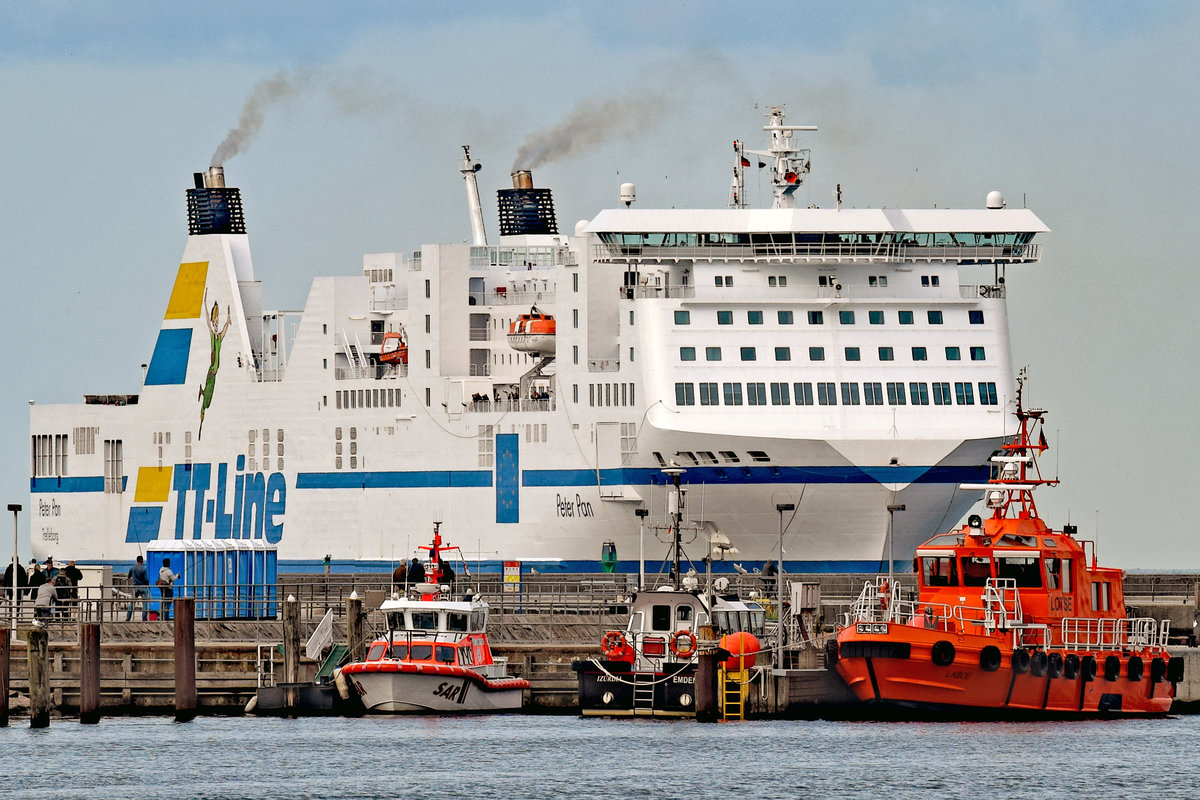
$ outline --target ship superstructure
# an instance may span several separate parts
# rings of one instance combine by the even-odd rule
[[[140,393],[86,397],[82,405],[33,405],[31,411],[32,544],[35,554],[70,554],[82,562],[126,563],[155,539],[262,539],[279,547],[280,569],[315,569],[325,557],[375,569],[411,550],[405,537],[439,516],[458,531],[483,565],[518,559],[545,569],[599,569],[602,545],[610,541],[627,566],[639,551],[639,508],[650,528],[668,519],[663,467],[685,468],[686,518],[698,537],[727,537],[749,564],[777,558],[781,502],[797,506],[784,545],[787,568],[813,572],[882,567],[890,521],[896,560],[907,563],[918,543],[959,520],[978,496],[957,486],[985,479],[1013,397],[1004,286],[1006,265],[1039,260],[1035,235],[1048,229],[1030,210],[1008,209],[994,191],[983,209],[794,208],[794,193],[812,163],[779,109],[770,109],[766,151],[736,151],[735,189],[748,152],[771,161],[776,208],[694,210],[641,209],[630,184],[622,187],[622,205],[559,233],[551,195],[522,171],[499,194],[500,242],[487,245],[469,150],[461,168],[472,210],[472,243],[424,244],[409,253],[366,254],[361,275],[316,279],[303,311],[264,311],[238,193],[212,168],[188,191],[189,235]]]

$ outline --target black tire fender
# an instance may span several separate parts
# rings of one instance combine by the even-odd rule
[[[1024,649],[1013,650],[1011,658],[1011,666],[1014,673],[1019,674],[1024,674],[1028,672],[1030,668],[1031,660],[1030,654]]]
[[[931,654],[933,663],[938,666],[943,667],[951,665],[954,661],[956,653],[952,643],[945,640],[938,640],[932,647]]]
[[[980,654],[980,668],[986,672],[994,672],[1000,668],[1002,661],[1002,654],[999,648],[993,645],[988,645],[983,648]]]

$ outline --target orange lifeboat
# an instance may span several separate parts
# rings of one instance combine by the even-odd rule
[[[381,345],[379,360],[384,363],[393,364],[408,364],[408,347],[401,333],[395,332],[386,332]]]
[[[529,314],[523,314],[510,325],[508,336],[509,346],[516,350],[536,354],[553,354],[555,350],[556,323],[553,316],[544,314],[534,306]]]

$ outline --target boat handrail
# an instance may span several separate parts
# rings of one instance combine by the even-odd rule
[[[1067,649],[1116,650],[1130,649],[1135,650],[1162,650],[1166,647],[1170,629],[1170,619],[1159,620],[1151,618],[1111,618],[1099,619],[1080,617],[1074,617],[1061,620],[1061,641]]]

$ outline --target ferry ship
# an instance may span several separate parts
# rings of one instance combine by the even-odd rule
[[[85,396],[82,404],[30,406],[32,542],[35,555],[71,556],[81,563],[125,564],[158,540],[258,540],[277,548],[280,570],[385,569],[410,548],[405,537],[439,517],[464,535],[469,556],[485,571],[512,560],[538,570],[600,570],[602,554],[616,554],[618,571],[635,571],[646,539],[667,527],[665,467],[686,469],[686,520],[697,541],[729,540],[746,567],[779,558],[780,507],[794,506],[781,558],[792,571],[875,571],[891,553],[906,564],[918,543],[959,520],[978,497],[959,486],[987,478],[989,457],[1002,443],[1013,387],[1004,283],[1008,265],[1039,261],[1038,234],[1049,230],[1031,210],[1008,208],[998,191],[975,209],[847,208],[838,196],[832,208],[797,207],[796,193],[811,171],[810,126],[787,125],[782,108],[768,109],[763,150],[735,143],[729,207],[704,210],[639,208],[633,184],[620,185],[619,204],[560,232],[550,189],[535,188],[529,171],[513,172],[513,187],[498,190],[499,242],[489,244],[479,200],[478,165],[465,146],[460,169],[468,200],[471,240],[363,256],[362,274],[317,278],[302,311],[267,310],[254,269],[240,194],[218,166],[197,174],[187,197],[189,235],[179,264],[163,266],[162,323],[138,394]],[[770,177],[772,208],[748,208],[744,174],[756,160]]]

